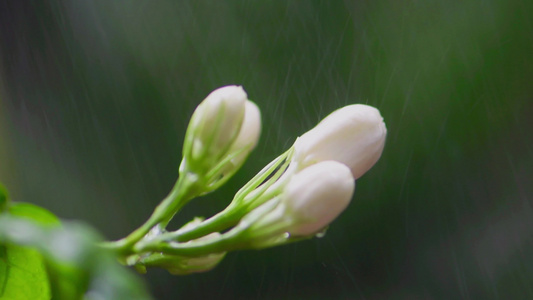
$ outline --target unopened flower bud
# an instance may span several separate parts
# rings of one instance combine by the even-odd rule
[[[373,166],[381,156],[385,142],[387,130],[379,111],[375,108],[367,105],[359,104],[344,107],[333,112],[324,119],[315,127],[296,140],[294,159],[299,165],[301,169],[318,162],[328,160],[334,160],[342,163],[349,167],[355,179],[359,178]]]
[[[248,155],[258,142],[261,126],[260,112],[256,105],[247,99],[247,95],[241,86],[227,86],[218,89],[209,94],[205,100],[199,105],[193,114],[186,134],[183,152],[184,160],[180,170],[190,171],[200,176],[207,176],[206,180],[208,185],[215,183],[223,178],[227,180],[242,164]]]
[[[207,154],[213,155],[220,154],[220,152],[227,150],[237,135],[240,129],[244,115],[245,108],[245,104],[247,100],[247,95],[241,86],[225,86],[210,93],[198,106],[193,114],[186,134],[191,138],[191,157],[194,159],[199,159]]]
[[[344,164],[334,161],[323,161],[310,166],[293,175],[281,194],[253,210],[241,220],[239,226],[248,226],[246,237],[250,239],[249,244],[251,248],[262,248],[274,246],[288,242],[290,238],[305,238],[319,232],[332,222],[348,205],[352,198],[355,187],[355,181],[349,168]]]
[[[355,182],[348,167],[341,163],[334,161],[324,161],[308,167],[293,176],[283,192],[281,200],[286,206],[287,213],[294,222],[287,231],[292,234],[304,236],[318,232],[334,220],[348,205],[352,198],[355,187]]]

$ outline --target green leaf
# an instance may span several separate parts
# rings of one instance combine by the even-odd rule
[[[19,293],[29,289],[42,292],[41,286],[49,286],[48,294],[44,293],[39,296],[16,294],[10,295],[0,299],[50,299],[50,294],[55,299],[151,299],[145,288],[144,284],[128,270],[117,263],[116,258],[110,251],[97,247],[96,243],[100,242],[101,238],[94,230],[83,224],[72,222],[66,222],[61,226],[47,226],[55,221],[47,211],[31,205],[22,205],[14,208],[13,212],[18,213],[18,217],[7,214],[0,214],[0,242],[6,242],[3,248],[7,249],[1,259],[6,262],[11,255],[13,244],[18,244],[15,255],[27,258],[29,266],[33,266],[37,273],[42,277],[26,275],[25,279],[28,286],[21,286],[18,280],[12,279],[11,264],[6,264],[1,273],[5,282],[3,290],[15,290],[23,289]],[[40,264],[35,260],[30,261],[32,254],[25,251],[35,251],[28,247],[38,250],[47,265],[45,269],[42,260]],[[40,219],[39,223],[27,219]]]
[[[102,239],[95,231],[85,225],[73,222],[65,222],[62,227],[58,218],[46,209],[27,203],[6,203],[7,212],[0,213],[0,300],[49,299],[124,299],[151,299],[143,283],[124,267],[118,264],[113,254],[109,251],[96,246]]]
[[[4,300],[43,299],[51,299],[51,291],[49,283],[48,276],[42,255],[34,249],[9,244],[7,245],[0,245],[0,299]]]
[[[25,219],[29,219],[36,222],[40,225],[51,226],[56,226],[60,225],[59,219],[53,214],[49,211],[41,207],[28,203],[16,202],[11,204],[8,208],[9,214],[16,217],[20,217]]]
[[[8,203],[9,198],[8,195],[7,191],[4,186],[0,183],[0,212],[2,212],[4,210]]]
[[[12,300],[21,299],[51,299],[51,290],[47,270],[43,256],[36,250],[29,247],[24,247],[10,243],[0,244],[0,299],[8,299]],[[53,214],[46,210],[37,206],[26,203],[11,203],[8,207],[8,214],[31,220],[43,226],[56,226],[60,224],[58,219]],[[7,194],[2,186],[0,186],[0,201],[7,206]]]

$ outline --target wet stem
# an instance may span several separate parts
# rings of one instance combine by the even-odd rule
[[[111,242],[103,245],[105,248],[109,248],[115,251],[119,254],[126,256],[134,253],[133,246],[142,239],[155,227],[159,226],[164,229],[176,213],[190,200],[201,193],[199,178],[195,174],[187,172],[180,177],[167,197],[161,201],[147,221],[140,227],[121,240],[115,242]]]

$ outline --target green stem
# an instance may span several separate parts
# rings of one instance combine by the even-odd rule
[[[233,209],[235,206],[230,205],[223,211],[193,227],[186,229],[162,234],[155,239],[161,241],[169,241],[171,240],[180,242],[184,242],[199,238],[213,232],[219,232],[224,230],[237,224],[246,212],[245,210],[239,210]]]
[[[245,248],[247,240],[242,238],[241,235],[244,232],[245,228],[234,228],[233,230],[214,239],[198,241],[193,241],[189,243],[162,243],[151,241],[145,244],[137,244],[134,250],[138,253],[147,252],[160,252],[165,254],[196,257],[206,255],[213,253],[220,253]]]
[[[274,184],[282,185],[286,182],[277,182],[280,178],[287,170],[290,161],[285,161],[286,156],[291,153],[287,151],[270,164],[257,175],[239,191],[228,207],[214,216],[205,220],[196,226],[181,230],[162,234],[155,238],[154,241],[170,241],[185,242],[199,238],[213,232],[220,232],[237,224],[243,216],[266,201],[274,197],[281,192],[281,188],[275,189],[269,192],[266,191]],[[264,181],[270,176],[271,176],[265,183]],[[247,191],[242,192],[243,188]]]
[[[121,240],[104,244],[103,247],[111,249],[125,255],[133,253],[132,246],[139,241],[151,230],[156,226],[159,225],[164,228],[178,211],[190,200],[200,193],[198,190],[198,178],[195,174],[189,173],[185,173],[180,177],[168,196],[157,206],[152,214],[146,222],[140,227]]]
[[[170,255],[190,256],[195,257],[202,256],[214,253],[219,253],[242,249],[271,247],[289,241],[291,235],[286,235],[285,228],[288,228],[293,220],[281,218],[277,215],[269,215],[269,213],[278,207],[279,199],[276,198],[253,211],[240,221],[239,224],[226,233],[213,238],[194,240],[184,243],[180,243],[172,241],[162,241],[155,239],[141,242],[135,245],[135,252],[140,253],[155,252]]]

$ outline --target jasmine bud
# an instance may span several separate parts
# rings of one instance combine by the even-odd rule
[[[302,236],[309,235],[318,232],[332,222],[348,205],[352,198],[355,187],[355,182],[349,168],[343,164],[335,161],[324,161],[308,167],[293,176],[286,187],[281,197],[281,201],[286,207],[286,214],[288,218],[292,219],[292,224],[286,230],[291,234]]]
[[[260,112],[256,105],[248,99],[245,91],[239,86],[225,86],[210,93],[194,112],[187,130],[183,151],[183,160],[179,171],[193,173],[204,181],[206,192],[213,190],[222,184],[238,170],[257,143],[260,134],[261,124]]]
[[[355,187],[355,181],[349,168],[344,164],[334,161],[323,161],[310,166],[292,176],[280,195],[266,202],[250,212],[244,217],[236,228],[246,228],[246,237],[251,248],[261,248],[270,247],[286,243],[292,240],[310,237],[324,229],[342,213],[351,201]]]
[[[381,156],[385,142],[387,130],[379,111],[375,108],[367,105],[357,104],[344,107],[335,111],[322,120],[318,125],[296,140],[294,159],[299,165],[301,169],[318,162],[328,160],[334,160],[342,163],[349,167],[355,179],[359,178],[373,166]]]

